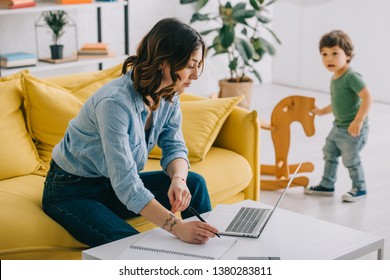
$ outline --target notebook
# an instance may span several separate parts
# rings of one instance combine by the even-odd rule
[[[300,163],[274,206],[273,209],[248,207],[241,207],[238,209],[229,205],[218,205],[210,214],[205,221],[218,229],[220,235],[227,235],[248,237],[252,237],[256,238],[259,237],[275,210],[278,206],[299,170],[302,164]]]
[[[127,260],[131,259],[142,260],[148,259],[153,260],[180,260],[207,259],[205,260],[219,259],[233,246],[237,239],[233,237],[212,238],[207,242],[203,244],[192,244],[184,242],[180,240],[171,234],[159,228],[157,228],[148,232],[138,241],[131,245],[118,255],[115,259],[123,260]]]

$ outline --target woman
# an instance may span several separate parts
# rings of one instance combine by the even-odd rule
[[[212,210],[205,180],[199,175],[188,171],[189,163],[187,158],[188,152],[184,142],[181,127],[180,101],[178,95],[198,77],[203,67],[205,52],[205,44],[201,37],[194,29],[175,19],[168,18],[158,22],[139,44],[136,55],[128,57],[122,68],[122,76],[99,89],[84,105],[77,116],[70,122],[63,138],[53,149],[53,158],[45,183],[43,198],[43,210],[72,234],[78,240],[90,246],[99,245],[139,233],[122,219],[141,215],[150,221],[177,236],[180,240],[191,243],[203,243],[215,236],[217,229],[205,223],[198,221],[185,222],[177,218],[173,213],[181,211],[183,219],[192,216],[187,209],[190,205],[201,213]],[[161,163],[164,171],[142,172],[149,153],[156,143],[161,147],[163,152]]]

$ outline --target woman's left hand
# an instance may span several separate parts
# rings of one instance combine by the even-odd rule
[[[191,198],[191,194],[185,182],[179,178],[173,178],[168,192],[168,196],[170,203],[172,207],[170,212],[174,213],[185,210],[189,205]]]

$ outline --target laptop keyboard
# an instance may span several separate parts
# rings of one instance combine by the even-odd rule
[[[258,224],[258,223],[263,221],[266,216],[265,213],[269,211],[268,209],[254,208],[246,207],[242,207],[229,225],[225,231],[227,232],[248,233],[248,234],[252,233],[255,228]]]

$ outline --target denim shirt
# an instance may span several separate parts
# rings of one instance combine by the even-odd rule
[[[140,94],[133,87],[133,83],[128,73],[114,80],[100,88],[96,93],[87,100],[76,117],[71,120],[63,138],[53,149],[53,159],[62,169],[72,174],[85,177],[105,177],[110,178],[111,184],[117,196],[126,207],[135,213],[139,213],[154,197],[150,191],[145,188],[138,174],[144,167],[149,153],[157,143],[163,152],[160,164],[165,172],[172,159],[183,158],[188,162],[188,152],[183,138],[181,126],[182,119],[179,96],[175,96],[172,103],[162,99],[157,110],[153,112],[153,121],[149,132],[148,143],[145,137],[145,125],[148,112]]]

